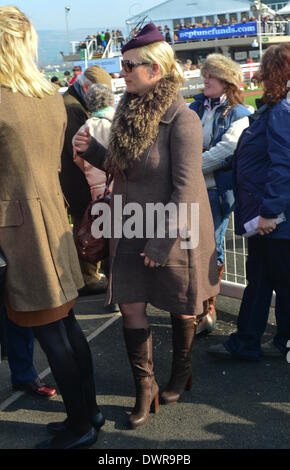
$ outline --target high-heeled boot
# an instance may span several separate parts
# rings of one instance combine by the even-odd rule
[[[148,419],[150,410],[155,413],[158,412],[159,406],[159,400],[158,396],[159,388],[155,380],[153,369],[152,350],[152,334],[150,329],[131,329],[123,328],[125,342],[135,382],[136,390],[136,402],[132,414],[128,417],[130,427],[134,429],[145,424]]]
[[[201,334],[199,333],[205,332],[210,333],[216,329],[216,311],[215,307],[216,299],[216,295],[203,302],[203,315],[200,320],[196,331],[196,335]],[[219,279],[219,283],[220,283],[223,275],[224,269],[224,264],[218,265]]]
[[[173,355],[170,381],[161,395],[163,404],[167,404],[177,402],[181,395],[186,390],[191,390],[192,386],[192,368],[191,353],[196,327],[198,322],[196,316],[191,316],[187,319],[181,319],[171,314],[172,330],[172,335]]]

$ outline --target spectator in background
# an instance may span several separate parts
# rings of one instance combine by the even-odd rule
[[[115,111],[114,108],[114,95],[112,91],[108,86],[100,84],[92,84],[86,96],[86,102],[88,110],[91,112],[91,116],[79,130],[84,130],[89,126],[90,133],[103,147],[108,148],[111,125],[113,120]],[[91,191],[92,200],[96,200],[98,196],[103,194],[106,183],[106,174],[104,171],[100,170],[86,162],[75,153],[74,156],[74,161],[84,173],[85,175]]]
[[[118,49],[122,50],[120,49],[123,47],[124,39],[123,34],[120,28],[118,28],[116,33],[117,35],[117,37]]]
[[[64,74],[64,86],[67,87],[69,86],[69,83],[71,79],[71,75],[70,71],[65,71]]]
[[[56,390],[43,382],[39,377],[36,371],[33,363],[34,339],[33,329],[28,327],[19,326],[8,318],[5,305],[1,303],[0,308],[0,315],[4,325],[4,332],[3,336],[5,347],[3,356],[1,353],[1,358],[7,358],[11,374],[12,389],[18,391],[24,391],[30,394],[40,397],[49,398],[56,395]]]
[[[192,61],[191,59],[187,59],[185,64],[184,67],[184,71],[190,71],[192,66]]]
[[[165,29],[165,39],[167,43],[171,43],[172,41],[172,40],[169,27],[167,26]]]
[[[97,52],[102,52],[103,50],[103,43],[102,39],[101,32],[98,32],[96,37],[97,43]]]
[[[204,132],[203,145],[203,158],[202,167],[206,183],[213,216],[218,259],[218,266],[220,281],[222,277],[224,266],[224,258],[223,243],[230,216],[234,206],[234,201],[231,172],[222,171],[223,162],[234,153],[239,138],[242,132],[249,124],[248,116],[250,113],[243,104],[242,93],[240,89],[243,81],[243,72],[237,63],[221,54],[210,54],[203,65],[201,72],[204,78],[204,93],[195,96],[195,100],[189,107],[201,117]],[[216,312],[215,307],[216,297],[211,297],[204,304],[204,317],[198,327],[197,334],[203,331],[211,332],[216,327]]]
[[[111,34],[109,29],[107,29],[105,35],[105,40],[107,46],[111,38]]]
[[[80,66],[75,66],[73,69],[73,78],[70,80],[69,85],[70,86],[72,86],[75,82],[78,76],[82,74],[82,67]]]
[[[91,201],[91,194],[89,186],[83,172],[75,164],[73,160],[73,155],[72,138],[83,124],[89,119],[90,115],[86,101],[86,95],[91,85],[95,83],[106,85],[111,89],[111,77],[104,69],[98,66],[92,66],[85,71],[84,74],[79,76],[73,86],[68,89],[64,96],[64,102],[66,107],[68,120],[62,156],[62,170],[60,174],[60,179],[63,192],[69,205],[68,211],[71,216],[73,224],[73,231],[75,239],[80,226],[84,212]],[[107,287],[107,282],[100,273],[101,263],[94,265],[80,259],[80,263],[85,285],[85,287],[80,291],[80,295],[88,295],[97,294],[105,291]]]
[[[112,40],[115,47],[117,50],[117,32],[114,30],[112,30]]]
[[[51,78],[51,82],[56,89],[59,89],[62,85],[58,77],[56,76],[55,76]]]
[[[263,55],[261,66],[254,79],[263,84],[264,92],[258,111],[250,118],[250,127],[242,134],[233,161],[233,167],[236,203],[235,216],[235,230],[238,235],[245,233],[244,223],[258,216],[257,228],[258,234],[248,238],[247,281],[237,321],[237,332],[231,334],[225,343],[209,347],[209,353],[222,358],[226,357],[246,359],[251,361],[258,360],[262,357],[285,357],[289,349],[290,331],[289,297],[290,285],[290,163],[289,155],[290,143],[290,103],[287,97],[289,93],[290,61],[290,43],[270,46]],[[277,327],[275,338],[261,345],[270,310],[273,290],[276,294],[275,312]],[[283,212],[285,221],[277,225],[276,218]]]
[[[105,38],[105,33],[103,30],[101,33],[101,37],[103,48],[105,48],[107,44]]]

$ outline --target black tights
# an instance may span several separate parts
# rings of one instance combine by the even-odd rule
[[[70,427],[74,434],[81,436],[87,433],[91,427],[90,420],[99,410],[96,402],[96,398],[92,359],[88,343],[74,315],[73,310],[71,310],[68,317],[63,319],[43,326],[33,327],[34,334],[47,357],[52,372],[63,399],[67,414]]]

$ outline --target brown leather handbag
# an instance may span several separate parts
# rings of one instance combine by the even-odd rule
[[[92,225],[95,220],[102,215],[101,211],[98,215],[92,215],[92,210],[95,204],[105,203],[110,205],[111,195],[110,186],[113,180],[113,175],[109,174],[107,178],[106,186],[103,195],[100,195],[98,199],[90,203],[83,216],[80,228],[77,234],[76,245],[77,251],[80,258],[93,264],[106,258],[109,254],[109,239],[104,237],[96,238],[92,235]]]

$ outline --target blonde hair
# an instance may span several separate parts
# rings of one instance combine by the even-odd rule
[[[144,62],[157,63],[159,64],[161,78],[165,78],[169,79],[175,83],[183,84],[184,80],[184,74],[182,68],[176,60],[174,52],[170,45],[164,41],[160,41],[162,42],[157,42],[138,48],[138,52],[141,58]]]
[[[36,64],[37,55],[38,39],[37,34],[33,26],[23,13],[17,7],[11,6],[0,7],[0,85],[9,88],[14,92],[19,92],[26,96],[42,98],[46,95],[51,95],[55,93],[55,89],[46,79],[39,70]]]

